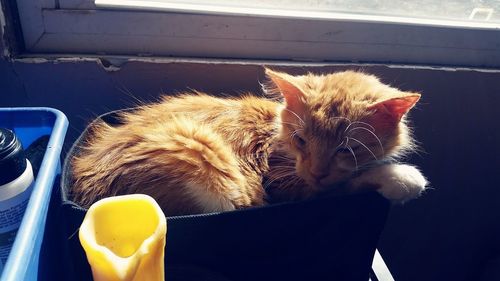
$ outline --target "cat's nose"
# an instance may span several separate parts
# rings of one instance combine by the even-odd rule
[[[328,176],[328,173],[326,172],[319,172],[310,170],[310,172],[311,176],[317,180],[318,182],[322,179]]]

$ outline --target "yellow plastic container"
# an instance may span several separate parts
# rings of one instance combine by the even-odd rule
[[[133,194],[103,199],[93,204],[89,209],[79,230],[80,241],[86,253],[88,261],[91,267],[94,281],[164,281],[164,251],[166,240],[166,219],[161,209],[154,199],[149,196],[140,194]]]

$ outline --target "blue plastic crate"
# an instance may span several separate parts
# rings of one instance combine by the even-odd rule
[[[50,139],[41,164],[26,211],[7,262],[3,270],[1,281],[37,280],[38,267],[40,250],[44,234],[49,202],[56,177],[61,173],[61,163],[60,156],[68,124],[66,116],[60,111],[50,108],[0,108],[0,126],[13,129],[25,148],[38,138],[44,135],[50,135]]]

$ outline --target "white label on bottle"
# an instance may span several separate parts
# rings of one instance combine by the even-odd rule
[[[4,265],[8,257],[21,222],[29,200],[31,193],[33,184],[20,194],[19,194],[7,200],[0,202],[0,261],[2,265]]]

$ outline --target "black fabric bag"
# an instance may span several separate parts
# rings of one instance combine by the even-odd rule
[[[328,196],[300,202],[278,204],[229,212],[167,218],[167,240],[165,252],[165,277],[166,281],[189,280],[232,280],[236,281],[279,280],[368,280],[371,270],[371,264],[379,236],[383,228],[390,205],[387,200],[375,193],[344,196]],[[78,229],[87,211],[68,200],[66,194],[71,188],[71,176],[69,167],[64,164],[60,190],[55,189],[51,201],[44,240],[40,257],[39,280],[92,280],[91,270],[78,239]],[[117,118],[117,112],[111,112],[98,118],[113,126],[119,126],[120,122]],[[85,139],[85,130],[70,151],[68,157],[78,153],[76,145]]]

